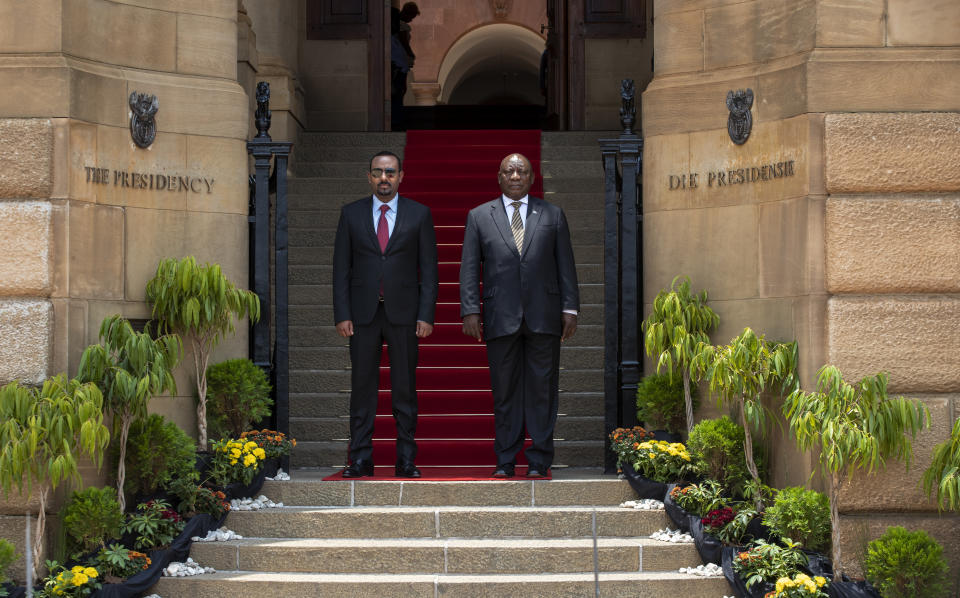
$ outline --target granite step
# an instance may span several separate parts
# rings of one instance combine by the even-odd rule
[[[526,598],[593,597],[598,590],[604,598],[661,598],[680,595],[686,598],[717,598],[730,590],[724,578],[700,578],[678,573],[600,573],[596,580],[593,573],[576,573],[521,575],[499,574],[480,575],[432,574],[335,574],[228,571],[188,578],[163,578],[150,590],[163,596],[190,596],[196,598],[313,598],[320,596],[335,598],[353,598],[377,596],[397,598],[488,598],[520,595]]]

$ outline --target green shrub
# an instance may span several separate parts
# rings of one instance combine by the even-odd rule
[[[685,402],[682,378],[676,375],[672,377],[668,374],[654,374],[645,377],[639,382],[636,395],[637,413],[637,419],[648,429],[664,429],[671,433],[679,433],[686,429]],[[699,397],[696,387],[691,387],[691,393],[694,411],[699,405]]]
[[[106,541],[119,538],[124,518],[117,497],[115,488],[111,487],[100,488],[90,487],[72,494],[63,511],[63,525],[70,544],[70,550],[82,553],[88,553],[104,547]]]
[[[830,545],[831,532],[829,499],[825,494],[799,487],[789,487],[779,491],[772,505],[764,511],[763,524],[775,531],[777,537],[786,537],[801,544],[804,548],[819,552],[826,552]]]
[[[273,402],[270,397],[271,387],[264,371],[248,359],[242,358],[224,361],[209,367],[207,371],[208,389],[208,411],[214,438],[239,438],[242,433],[250,429],[252,424],[270,415],[270,408]]]
[[[700,421],[693,429],[688,439],[687,446],[697,472],[706,478],[716,480],[728,491],[737,496],[742,496],[745,485],[752,477],[748,469],[744,455],[744,429],[726,416],[717,419]],[[763,478],[765,465],[759,445],[755,443],[754,448],[758,468]]]
[[[7,596],[6,592],[1,585],[8,581],[7,572],[9,566],[19,557],[16,553],[14,545],[4,539],[0,539],[0,596]]]
[[[152,550],[166,548],[182,530],[184,526],[183,519],[176,511],[172,510],[167,502],[160,500],[156,500],[145,503],[137,504],[137,514],[130,514],[122,529],[123,532],[136,534],[134,548],[138,550]]]
[[[884,598],[934,598],[945,596],[947,591],[947,564],[943,556],[943,548],[923,530],[910,532],[902,527],[889,527],[882,537],[868,543],[865,570],[867,579],[881,594]]]
[[[196,449],[194,441],[173,422],[168,422],[161,415],[153,414],[146,419],[134,423],[131,429],[126,456],[126,476],[125,489],[128,496],[151,496],[160,488],[167,488],[173,479],[194,475],[196,463]]]

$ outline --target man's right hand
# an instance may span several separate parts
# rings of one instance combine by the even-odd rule
[[[341,337],[351,337],[354,333],[353,324],[351,320],[344,320],[336,324],[336,328],[338,333]]]
[[[480,342],[482,341],[482,326],[480,316],[479,314],[470,314],[463,317],[463,327],[462,329],[464,334],[473,338]]]

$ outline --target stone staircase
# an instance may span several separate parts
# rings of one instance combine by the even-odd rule
[[[729,591],[724,578],[702,578],[679,573],[678,568],[701,563],[693,544],[673,544],[650,539],[649,534],[669,524],[663,510],[646,511],[622,508],[617,505],[635,496],[624,480],[569,468],[550,481],[465,482],[387,481],[318,481],[326,472],[295,472],[293,482],[267,482],[261,492],[285,507],[263,511],[231,512],[226,525],[243,536],[243,540],[192,544],[191,557],[202,565],[214,567],[218,573],[188,578],[163,578],[152,590],[165,598],[189,596],[193,598],[286,598],[375,596],[439,598],[505,596],[541,597],[586,596],[645,598],[679,596],[686,598],[718,598]]]
[[[370,193],[365,174],[370,156],[384,148],[403,156],[404,133],[307,133],[297,147],[297,173],[289,183],[290,263],[290,393],[291,433],[299,442],[291,461],[292,468],[344,466],[347,446],[350,376],[347,343],[335,333],[332,314],[331,263],[334,238],[340,206]],[[602,172],[597,141],[603,132],[544,133],[542,137],[542,173],[545,199],[563,207],[569,220],[577,263],[582,305],[577,334],[563,346],[561,354],[560,399],[555,466],[592,467],[603,463],[602,330]]]

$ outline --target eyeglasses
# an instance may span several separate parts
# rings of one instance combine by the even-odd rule
[[[374,168],[370,170],[370,174],[375,178],[379,178],[385,174],[389,178],[395,178],[397,175],[397,170],[392,168],[385,168],[387,169],[379,168]]]

